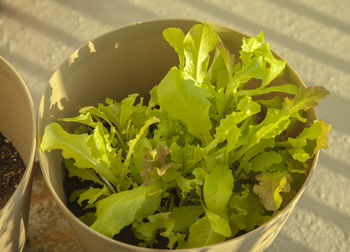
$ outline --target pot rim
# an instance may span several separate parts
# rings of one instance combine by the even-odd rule
[[[147,251],[169,251],[169,249],[163,250],[165,249],[146,248],[122,242],[108,237],[94,230],[83,222],[70,211],[65,203],[60,199],[45,173],[43,166],[42,156],[43,154],[40,149],[40,143],[41,141],[39,131],[39,127],[41,123],[39,119],[40,108],[43,101],[44,95],[49,86],[47,85],[41,97],[37,113],[37,132],[38,154],[41,169],[44,175],[44,179],[56,201],[67,216],[73,221],[86,231],[90,232],[109,243],[135,250],[140,249]],[[199,248],[206,249],[211,249],[219,245],[226,244],[235,240],[243,239],[249,234],[268,227],[276,219],[282,215],[294,204],[298,201],[306,186],[309,182],[316,166],[319,155],[319,150],[313,157],[304,181],[296,194],[284,208],[273,217],[263,224],[246,233],[222,242],[206,246]],[[165,22],[174,22],[175,26],[177,22],[182,22],[205,23],[205,21],[197,19],[175,18],[171,18],[167,19],[150,19],[148,20],[135,22],[116,27],[109,31],[86,42],[79,47],[61,63],[54,73],[51,75],[50,79],[60,69],[69,63],[69,58],[73,56],[74,52],[78,51],[84,47],[88,46],[89,42],[95,43],[93,42],[118,31],[131,28],[140,25],[147,25]],[[245,37],[251,37],[251,35],[237,30],[233,28],[211,22],[208,22],[215,30],[219,28],[243,35]],[[286,65],[292,74],[296,76],[302,86],[306,87],[305,83],[296,71],[287,62]],[[313,108],[309,110],[309,112],[314,120],[318,119],[315,109]],[[271,50],[276,57],[283,59],[278,53],[271,49]],[[194,248],[186,248],[184,249],[177,249],[177,251],[189,251]]]

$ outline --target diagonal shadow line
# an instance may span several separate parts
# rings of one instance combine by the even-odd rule
[[[51,37],[64,43],[67,45],[79,45],[83,43],[83,40],[80,39],[72,34],[68,33],[65,31],[57,27],[38,20],[34,15],[30,15],[16,8],[5,3],[1,3],[1,12],[9,18],[18,20],[19,22],[23,23],[27,26],[30,26],[42,33],[44,33]]]
[[[349,233],[350,231],[350,215],[345,214],[335,209],[321,203],[307,194],[304,194],[301,198],[300,200],[299,207],[304,210],[312,212],[318,217],[328,222],[331,222],[340,228],[347,233]]]
[[[320,153],[318,162],[319,162],[322,167],[324,167],[332,172],[341,174],[343,176],[349,180],[350,180],[350,165],[341,160],[337,158],[335,158],[330,155],[325,151],[322,151],[322,153]]]
[[[123,0],[116,1],[112,0],[91,1],[87,1],[79,0],[81,1],[61,0],[55,0],[58,4],[67,6],[72,9],[74,9],[80,13],[93,19],[101,24],[107,24],[113,26],[119,25],[118,26],[131,22],[133,22],[148,19],[153,19],[158,17],[156,14],[149,11],[134,4],[129,1]],[[114,11],[113,10],[117,10],[117,14],[120,13],[124,13],[117,15],[113,15],[109,14]],[[100,6],[108,6],[108,10],[104,12],[104,9]],[[138,17],[132,19],[127,17]],[[79,4],[79,2],[83,2],[85,4]]]
[[[334,92],[330,92],[330,93],[325,99],[321,100],[319,105],[318,105],[317,109],[322,109],[322,117],[324,118],[319,118],[327,121],[328,119],[331,123],[333,128],[343,133],[344,134],[349,135],[350,133],[348,124],[346,124],[344,120],[339,120],[339,119],[344,117],[344,110],[346,113],[346,111],[350,112],[350,99],[347,98]],[[318,84],[314,84],[314,82],[306,81],[305,82],[307,86],[311,86],[320,85]]]
[[[50,70],[40,65],[33,61],[32,61],[25,57],[19,54],[11,52],[5,49],[0,47],[0,55],[4,56],[9,62],[14,65],[16,69],[27,71],[37,76],[41,76],[39,77],[44,80],[48,79],[51,74],[52,74]]]
[[[291,251],[314,252],[316,251],[309,247],[308,247],[300,242],[291,238],[286,235],[282,233],[279,233],[275,240],[271,245],[270,247],[266,249],[266,252],[271,252],[278,251],[276,252],[285,251],[283,252]]]
[[[254,22],[242,16],[236,14],[214,4],[206,2],[199,0],[193,0],[189,1],[183,0],[179,0],[186,4],[194,6],[193,7],[215,15],[221,18],[236,24],[241,27],[250,31],[256,34],[263,30],[265,34],[269,39],[298,52],[308,56],[320,62],[329,66],[332,66],[348,74],[350,67],[350,62],[336,56],[334,56],[324,51],[313,47],[303,42],[298,41],[292,38],[277,32],[267,26],[261,25]]]
[[[311,18],[327,26],[336,28],[337,29],[344,33],[350,34],[350,24],[348,24],[344,22],[329,15],[318,12],[307,6],[288,0],[281,1],[279,0],[264,0],[272,3],[288,10],[292,10],[293,11],[299,15],[303,15],[309,18]]]

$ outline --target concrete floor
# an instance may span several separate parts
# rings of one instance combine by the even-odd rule
[[[20,72],[28,86],[36,107],[39,101],[40,95],[50,76],[63,60],[82,44],[119,26],[140,21],[164,18],[192,18],[220,24],[237,29],[255,36],[260,30],[264,31],[266,39],[274,49],[292,65],[308,85],[324,85],[332,94],[318,106],[319,118],[332,123],[333,128],[329,136],[329,149],[321,153],[317,168],[308,187],[293,213],[268,251],[350,251],[350,115],[350,0],[252,0],[248,1],[230,0],[162,0],[102,0],[98,1],[78,0],[0,0],[0,54],[4,57]],[[39,207],[32,207],[30,227],[30,251],[77,251],[81,249],[68,225],[57,210],[58,222],[48,216],[51,225],[43,224],[38,218],[43,218],[42,211],[56,206],[49,194],[45,194]],[[37,169],[34,192],[48,193]],[[71,240],[64,240],[63,233],[68,233]]]

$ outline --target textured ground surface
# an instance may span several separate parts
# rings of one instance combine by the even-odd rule
[[[329,136],[329,149],[321,153],[317,168],[301,200],[284,227],[268,251],[350,251],[350,116],[350,0],[253,0],[249,1],[229,0],[162,0],[151,0],[147,1],[135,0],[103,0],[99,1],[75,0],[0,0],[0,54],[8,60],[22,75],[31,92],[35,105],[38,105],[40,95],[50,76],[63,60],[83,43],[119,26],[140,21],[162,18],[192,18],[225,25],[255,36],[261,30],[265,31],[265,36],[271,47],[286,59],[296,70],[308,85],[323,85],[332,93],[317,109],[320,118],[332,123],[333,129]],[[40,176],[41,171],[37,170],[33,190],[33,201],[29,228],[30,236],[29,251],[78,251],[82,249],[59,211]]]

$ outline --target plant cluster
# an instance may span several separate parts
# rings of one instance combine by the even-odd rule
[[[159,84],[150,91],[150,100],[146,102],[136,94],[131,94],[120,102],[107,98],[104,103],[81,108],[77,117],[60,119],[60,121],[79,123],[73,133],[68,132],[55,122],[47,125],[41,143],[41,151],[61,150],[69,177],[77,177],[82,181],[90,181],[90,187],[72,192],[69,201],[77,201],[88,212],[80,218],[95,230],[111,238],[126,228],[131,229],[140,246],[154,247],[164,238],[169,249],[201,247],[223,241],[261,225],[277,213],[295,194],[304,180],[309,167],[308,163],[319,149],[327,147],[326,136],[331,127],[322,121],[307,122],[307,111],[316,106],[319,100],[329,93],[322,87],[302,87],[292,84],[275,85],[272,81],[282,75],[287,63],[275,57],[264,39],[263,33],[251,38],[243,38],[239,57],[235,58],[224,45],[219,35],[207,24],[196,24],[186,34],[179,28],[169,28],[163,31],[164,38],[175,50],[179,58],[179,65],[172,67]],[[251,89],[248,84],[254,81],[259,85]]]

